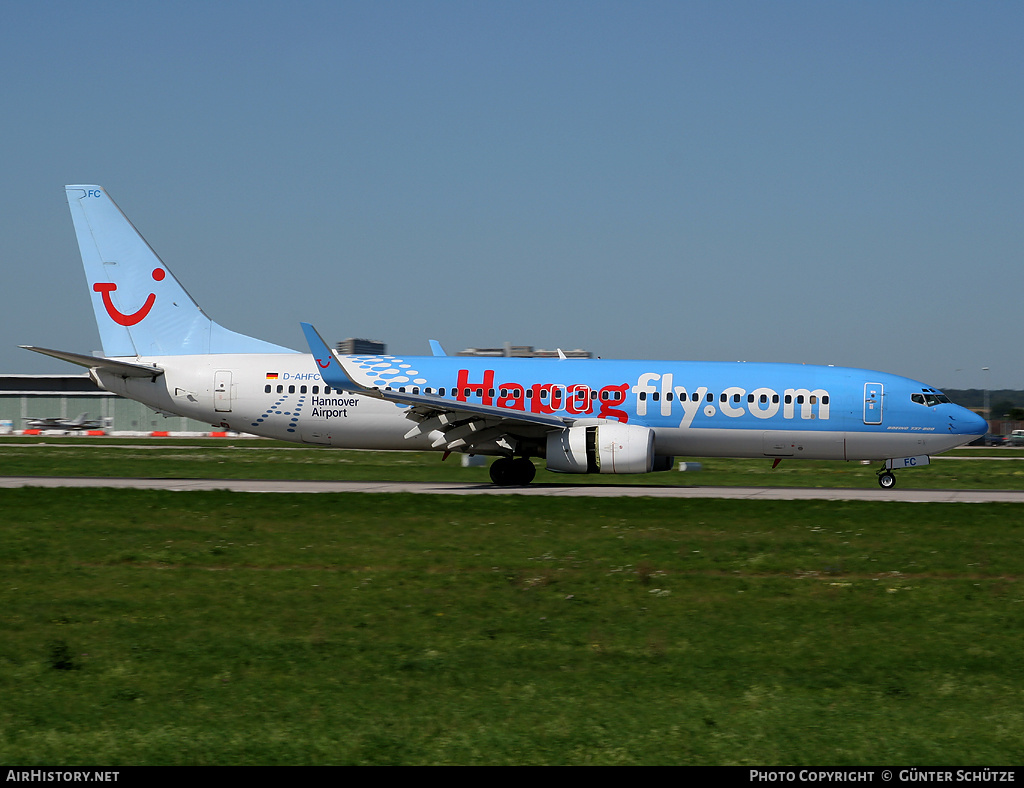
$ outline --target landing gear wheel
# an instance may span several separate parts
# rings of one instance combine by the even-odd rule
[[[517,485],[524,486],[529,485],[533,480],[536,473],[536,469],[532,462],[526,457],[519,457],[512,461],[514,472],[515,481],[513,483]]]
[[[490,477],[493,483],[500,486],[526,486],[533,480],[536,470],[532,462],[525,457],[513,458],[502,457],[494,461],[489,468]]]
[[[896,478],[894,474],[888,471],[879,474],[878,479],[879,485],[884,489],[891,489],[895,487],[896,483]]]
[[[510,480],[513,473],[513,462],[512,458],[502,457],[496,460],[490,465],[489,474],[492,482],[497,485],[504,486],[511,484]]]

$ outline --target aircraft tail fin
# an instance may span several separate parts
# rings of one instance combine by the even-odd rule
[[[84,266],[105,357],[115,357],[236,353],[287,353],[296,351],[227,330],[208,318],[102,187],[93,185],[67,185],[65,189]]]

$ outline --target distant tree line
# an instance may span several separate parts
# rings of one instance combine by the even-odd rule
[[[1011,420],[1024,420],[1024,391],[1016,390],[989,390],[988,395],[988,400],[990,404],[990,417],[996,419],[1007,418]],[[985,400],[985,391],[977,389],[960,390],[956,389],[943,389],[944,393],[954,402],[967,408],[978,409],[984,408]]]

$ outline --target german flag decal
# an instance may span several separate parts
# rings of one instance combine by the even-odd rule
[[[280,375],[276,372],[267,372],[266,375],[266,379],[269,380],[277,380],[279,376]]]

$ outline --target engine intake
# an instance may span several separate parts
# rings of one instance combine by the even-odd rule
[[[645,473],[672,467],[672,458],[654,457],[654,431],[650,428],[613,422],[605,422],[597,425],[576,426],[548,434],[546,444],[546,466],[548,470],[565,473],[599,473],[610,474]]]

